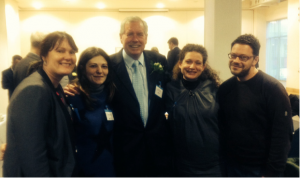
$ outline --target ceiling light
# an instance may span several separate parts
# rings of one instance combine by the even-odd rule
[[[164,8],[165,7],[163,3],[158,3],[156,7],[159,8]]]
[[[44,6],[39,2],[34,2],[32,5],[33,7],[37,9],[40,9]]]
[[[107,6],[103,3],[99,3],[96,5],[98,7],[96,8],[103,9]]]

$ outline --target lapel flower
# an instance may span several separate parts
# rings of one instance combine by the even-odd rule
[[[75,77],[77,77],[77,73],[76,72],[72,72],[72,76]]]
[[[154,70],[150,73],[152,74],[154,72],[162,73],[164,70],[163,69],[163,65],[162,67],[161,63],[157,62],[154,63],[152,60],[151,63],[150,63],[153,69]]]

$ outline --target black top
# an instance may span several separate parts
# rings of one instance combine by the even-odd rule
[[[182,83],[184,87],[188,90],[193,90],[194,89],[199,85],[200,81],[199,79],[195,81],[188,81],[182,78]]]
[[[72,141],[74,134],[71,118],[61,99],[57,94],[57,91],[62,92],[60,85],[56,89],[47,75],[42,69],[32,74],[21,82],[15,90],[11,98],[7,113],[7,148],[5,152],[3,168],[3,176],[8,177],[68,177],[72,176],[75,163],[74,154],[74,147]]]
[[[175,48],[169,51],[168,54],[167,58],[168,66],[168,71],[170,74],[171,75],[172,75],[172,71],[174,67],[178,61],[179,59],[179,55],[180,51],[181,51],[179,47],[175,47]]]
[[[221,175],[215,171],[209,172],[214,167],[219,165],[219,133],[217,115],[218,105],[216,101],[216,95],[217,89],[214,84],[210,80],[190,82],[183,80],[176,80],[178,81],[173,81],[167,84],[166,104],[169,115],[169,120],[172,136],[174,152],[175,166],[176,176],[213,176],[217,177]],[[186,85],[190,89],[185,88]]]
[[[28,73],[30,66],[33,62],[40,61],[40,56],[39,56],[36,54],[31,52],[29,53],[28,53],[26,57],[21,60],[15,67],[13,73],[13,80],[14,86],[13,90],[21,83],[23,79],[25,79],[28,75],[30,73]]]
[[[4,89],[8,89],[9,91],[9,98],[11,97],[13,90],[14,86],[13,88],[13,72],[11,68],[9,68],[3,71],[2,72],[2,88]]]
[[[284,171],[288,152],[290,147],[290,141],[292,134],[292,128],[291,109],[288,96],[282,84],[272,77],[260,71],[254,77],[247,81],[239,82],[235,76],[226,81],[220,86],[218,94],[220,108],[219,113],[222,149],[228,159],[249,166],[262,166],[264,170],[263,176],[277,176]]]

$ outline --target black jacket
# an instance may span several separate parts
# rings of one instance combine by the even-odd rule
[[[4,89],[8,89],[9,91],[9,98],[11,97],[13,90],[13,72],[11,68],[9,68],[3,71],[2,72],[2,88]]]
[[[205,80],[200,82],[195,89],[189,90],[185,88],[181,79],[167,84],[167,96],[166,100],[167,110],[169,114],[169,119],[172,135],[175,163],[175,169],[179,174],[179,176],[200,176],[202,170],[206,170],[219,164],[219,133],[217,116],[218,104],[216,101],[216,97],[217,87],[213,84],[211,80]]]
[[[7,148],[4,157],[3,173],[4,177],[50,177],[54,176],[56,177],[71,176],[75,165],[74,154],[74,148],[71,140],[74,134],[71,119],[67,109],[56,94],[57,91],[44,71],[40,70],[27,77],[15,90],[13,94],[8,108],[7,121]],[[62,88],[59,89],[62,93]]]
[[[166,121],[164,115],[165,112],[163,99],[155,95],[155,86],[161,84],[161,88],[165,88],[165,77],[163,73],[153,72],[153,67],[151,66],[151,62],[158,62],[166,67],[166,58],[152,51],[144,51],[144,56],[147,73],[149,104],[149,114],[146,127],[144,127],[140,114],[139,104],[127,71],[123,58],[121,49],[121,51],[111,56],[113,64],[113,69],[116,74],[114,81],[116,88],[115,96],[112,104],[113,104],[115,124],[114,129],[114,135],[115,163],[117,176],[131,176],[129,177],[137,176],[141,177],[148,176],[168,176],[169,156],[169,146],[168,142],[170,141],[166,127]]]

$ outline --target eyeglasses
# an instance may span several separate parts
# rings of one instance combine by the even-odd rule
[[[245,62],[251,58],[256,56],[252,56],[238,55],[229,53],[228,55],[229,59],[233,59],[232,60],[237,58],[238,57],[241,61]]]

